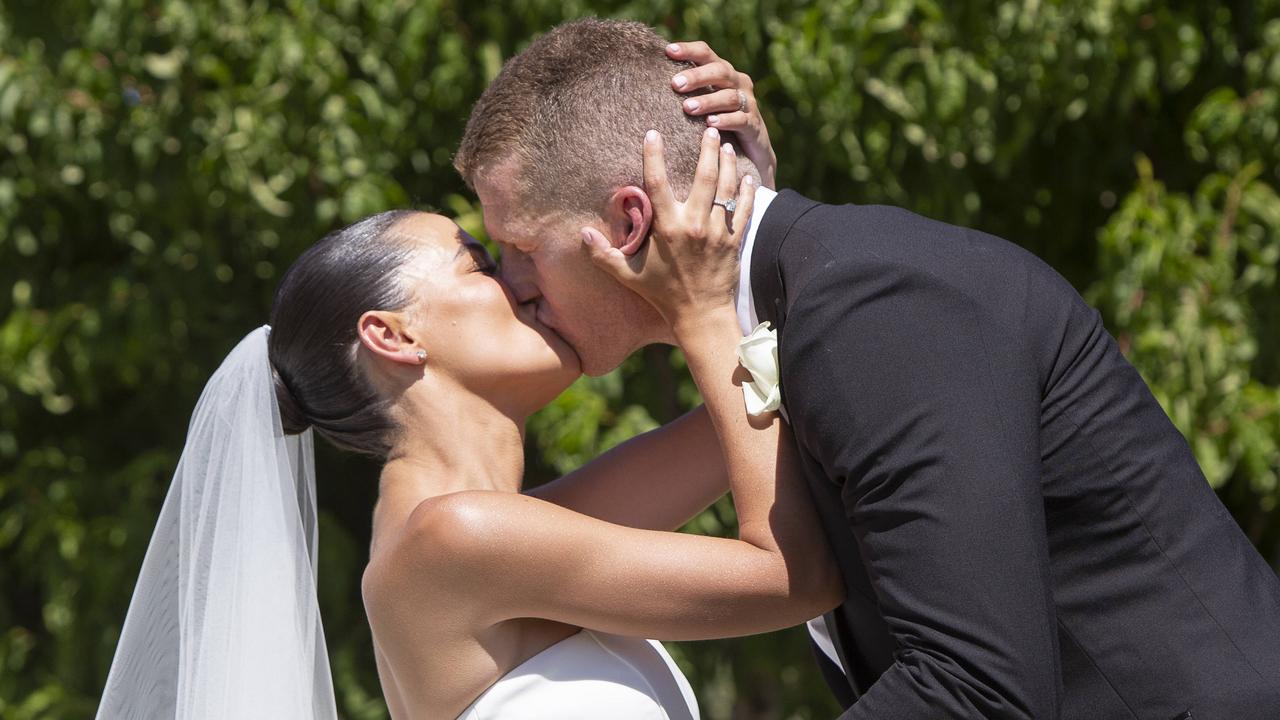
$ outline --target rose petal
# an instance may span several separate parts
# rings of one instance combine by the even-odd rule
[[[777,384],[780,375],[777,348],[777,331],[770,330],[767,322],[759,325],[738,344],[737,352],[740,363],[750,372],[756,381],[771,384]]]
[[[776,342],[763,342],[758,344],[743,348],[743,364],[751,373],[756,381],[771,385],[779,383],[779,370],[778,351]]]
[[[748,415],[757,416],[777,410],[780,406],[780,392],[777,386],[770,388],[768,392],[764,392],[760,386],[752,382],[748,382],[743,385],[744,396]]]
[[[740,363],[751,375],[752,380],[743,384],[744,396],[749,414],[759,415],[776,410],[780,407],[780,390],[779,386],[780,372],[778,353],[777,333],[766,322],[758,325],[738,344],[737,353]]]

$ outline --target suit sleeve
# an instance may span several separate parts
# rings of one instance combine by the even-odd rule
[[[843,483],[842,501],[883,615],[898,645],[894,663],[842,718],[849,720],[939,718],[1057,718],[1060,692],[1056,624],[1051,594],[1038,443],[1040,394],[1035,367],[1018,325],[1032,320],[1025,309],[992,308],[920,268],[833,259],[795,297],[781,341],[785,400],[800,440],[831,477]]]

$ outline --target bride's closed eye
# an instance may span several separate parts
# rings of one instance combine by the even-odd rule
[[[490,254],[487,249],[477,244],[467,246],[473,261],[473,267],[472,272],[480,272],[490,276],[495,276],[499,269],[499,264]]]

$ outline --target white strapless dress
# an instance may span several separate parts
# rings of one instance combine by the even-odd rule
[[[540,652],[506,674],[484,692],[459,716],[459,720],[635,720],[700,720],[696,699],[688,682],[666,651],[658,642],[583,630]]]

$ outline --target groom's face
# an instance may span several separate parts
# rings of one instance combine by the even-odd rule
[[[501,248],[501,274],[520,303],[535,302],[538,321],[559,334],[578,354],[583,372],[595,376],[609,372],[640,346],[665,339],[665,326],[654,308],[594,265],[580,239],[580,228],[589,224],[610,237],[609,221],[599,216],[555,212],[525,198],[515,178],[518,170],[509,161],[477,174],[473,183],[482,205],[486,232]]]

